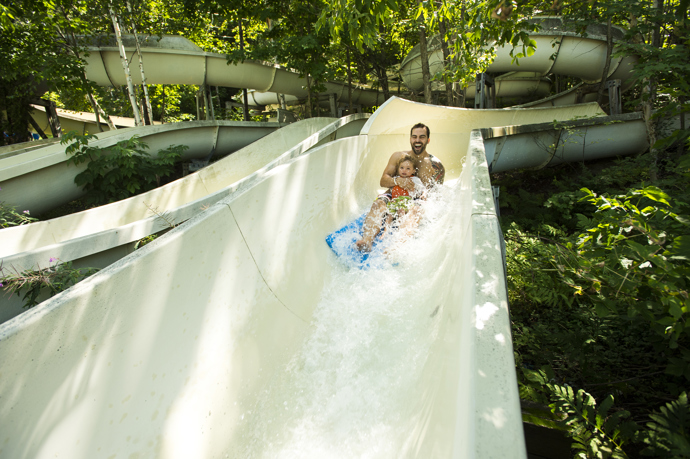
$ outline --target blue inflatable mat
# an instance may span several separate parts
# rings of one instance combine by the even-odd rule
[[[326,238],[326,242],[336,255],[345,263],[352,266],[357,266],[361,268],[368,267],[373,258],[378,258],[382,253],[383,248],[379,246],[379,238],[377,237],[374,241],[371,252],[365,253],[359,251],[354,247],[354,243],[361,238],[363,223],[367,214],[362,214],[359,218],[330,234]]]

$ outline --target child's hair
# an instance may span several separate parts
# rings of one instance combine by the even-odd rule
[[[410,161],[412,163],[413,167],[415,170],[415,174],[412,175],[416,175],[416,168],[414,165],[414,158],[410,155],[404,155],[403,157],[399,159],[396,165],[396,175],[398,172],[401,164],[406,161]]]

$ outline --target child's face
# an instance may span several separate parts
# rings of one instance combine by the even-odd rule
[[[413,176],[415,171],[414,168],[413,164],[409,161],[403,161],[399,166],[398,171],[398,175],[401,177],[409,177]]]

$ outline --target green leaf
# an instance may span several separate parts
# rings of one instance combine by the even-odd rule
[[[653,186],[649,186],[641,190],[641,194],[648,198],[658,202],[660,202],[670,206],[669,201],[671,199],[668,195],[658,188]]]

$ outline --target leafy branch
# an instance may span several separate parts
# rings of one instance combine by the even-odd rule
[[[91,267],[81,268],[72,268],[72,262],[61,263],[59,259],[50,258],[48,267],[44,268],[39,267],[35,270],[27,270],[21,271],[14,269],[7,269],[0,265],[0,287],[7,291],[10,295],[23,293],[24,308],[30,308],[40,304],[39,297],[43,292],[48,291],[48,297],[52,297],[58,293],[65,290],[83,279],[96,273],[100,269]]]

